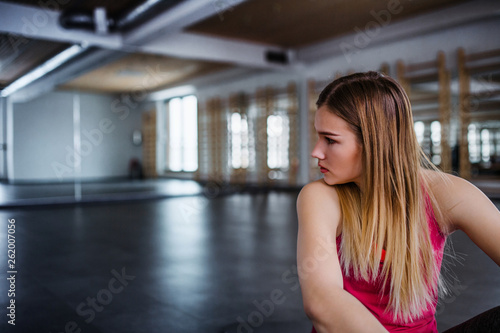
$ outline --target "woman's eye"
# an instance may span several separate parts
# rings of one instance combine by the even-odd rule
[[[326,140],[328,144],[332,144],[336,142],[335,141],[329,138],[326,138]]]

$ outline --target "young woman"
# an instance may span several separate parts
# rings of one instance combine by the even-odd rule
[[[305,311],[314,324],[313,332],[437,332],[435,317],[440,268],[446,236],[458,229],[462,230],[489,256],[500,266],[500,212],[484,194],[470,183],[458,177],[440,172],[427,159],[416,139],[409,99],[399,84],[391,78],[375,72],[367,72],[345,76],[330,83],[319,96],[314,126],[320,137],[312,153],[324,177],[305,186],[296,201],[299,221],[298,246],[298,267]],[[500,307],[491,310],[480,320],[492,326],[497,319],[496,332],[500,332]]]

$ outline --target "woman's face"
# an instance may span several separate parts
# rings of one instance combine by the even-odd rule
[[[328,106],[322,106],[316,112],[314,125],[319,137],[317,142],[311,154],[313,158],[317,158],[326,183],[330,185],[341,184],[352,182],[356,182],[361,189],[362,175],[362,147],[357,138],[355,133],[350,129],[348,123],[328,110]]]

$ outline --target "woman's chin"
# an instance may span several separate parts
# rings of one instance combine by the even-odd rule
[[[324,178],[325,183],[328,185],[335,185],[338,183],[334,180],[333,180],[331,176],[324,175],[323,180]]]

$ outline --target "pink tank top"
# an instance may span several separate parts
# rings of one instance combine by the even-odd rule
[[[395,323],[390,312],[384,313],[389,300],[388,292],[385,292],[381,298],[379,294],[381,286],[375,283],[371,283],[363,280],[355,280],[352,276],[343,278],[344,289],[361,301],[389,332],[428,333],[438,333],[436,321],[434,315],[436,310],[437,300],[437,294],[432,305],[423,314],[420,318],[410,323]],[[434,213],[428,197],[426,199],[426,210],[431,240],[435,257],[436,263],[440,269],[443,256],[443,251],[446,237],[440,230],[434,215]],[[338,250],[340,248],[341,234],[336,240]],[[316,332],[314,327],[312,333]],[[384,258],[384,252],[382,258]]]

